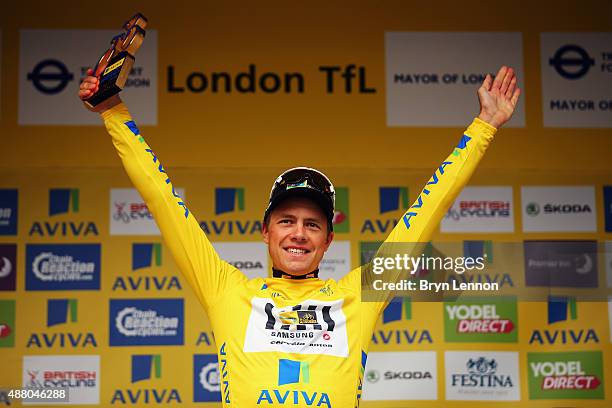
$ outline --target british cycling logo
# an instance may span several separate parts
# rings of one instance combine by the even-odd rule
[[[441,232],[514,232],[514,221],[512,205],[512,187],[465,187],[456,200],[449,209],[445,217],[440,224],[440,228]]]
[[[109,320],[110,330],[110,346],[119,346],[160,345],[184,345],[184,328],[183,317],[184,303],[183,299],[111,299]]]
[[[30,291],[51,290],[100,290],[100,265],[101,251],[100,244],[26,244],[26,290]]]
[[[346,319],[342,311],[342,300],[326,302],[309,300],[295,306],[276,307],[272,299],[262,298],[253,298],[251,313],[248,324],[244,347],[245,352],[277,351],[294,353],[331,355],[344,357],[348,356],[348,343],[346,329]]]
[[[180,392],[174,388],[163,388],[156,383],[147,387],[147,382],[152,379],[162,379],[162,356],[158,354],[155,355],[147,354],[141,355],[132,355],[131,362],[131,384],[139,383],[138,386],[131,385],[127,388],[121,389],[115,389],[111,400],[111,404],[116,404],[132,406],[135,404],[159,404],[182,403]]]
[[[69,405],[90,404],[99,404],[100,386],[100,355],[71,355],[69,356],[23,356],[23,387],[40,388],[68,388]]]

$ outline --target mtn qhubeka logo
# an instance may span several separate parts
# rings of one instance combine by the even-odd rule
[[[517,342],[518,315],[516,298],[511,297],[503,298],[461,299],[457,301],[448,301],[444,303],[445,340],[449,342]]]
[[[536,203],[532,203],[534,202],[530,203],[526,206],[526,211],[527,215],[532,216],[537,216],[540,212],[540,206]]]
[[[589,351],[587,352],[553,353],[528,353],[529,395],[531,399],[604,399],[604,385],[602,351]]]

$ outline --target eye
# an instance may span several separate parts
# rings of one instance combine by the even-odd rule
[[[320,229],[320,228],[319,224],[318,224],[314,222],[308,222],[306,225],[310,228],[316,229]]]

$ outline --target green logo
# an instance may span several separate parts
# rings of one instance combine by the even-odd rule
[[[14,347],[15,316],[15,300],[0,300],[0,347]]]
[[[333,222],[334,227],[334,231],[340,233],[349,233],[349,225],[350,221],[349,216],[349,191],[347,187],[339,187],[335,189],[335,208]]]
[[[536,203],[529,203],[526,207],[526,213],[530,216],[536,216],[539,214],[540,210],[540,206]]]
[[[490,342],[515,343],[518,339],[518,315],[516,297],[504,297],[500,298],[462,298],[456,301],[444,301],[444,319],[445,341],[450,342]]]
[[[369,370],[366,374],[366,378],[368,382],[373,383],[379,382],[380,376],[377,370]]]
[[[528,371],[529,393],[530,399],[604,399],[604,383],[602,357],[602,351],[590,351],[588,352],[553,353],[528,353]]]

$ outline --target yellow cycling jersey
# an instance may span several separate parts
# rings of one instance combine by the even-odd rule
[[[209,316],[217,344],[222,401],[223,407],[318,407],[337,408],[356,407],[359,403],[363,374],[369,345],[376,322],[386,303],[385,298],[377,302],[366,302],[361,299],[362,269],[357,268],[339,280],[260,278],[248,280],[238,269],[219,258],[196,219],[176,191],[157,156],[146,143],[124,105],[120,103],[102,115],[115,147],[131,180],[142,196],[159,227],[166,245]],[[441,218],[472,174],[497,130],[476,118],[452,152],[436,170],[419,196],[390,234],[385,242],[427,242]]]

